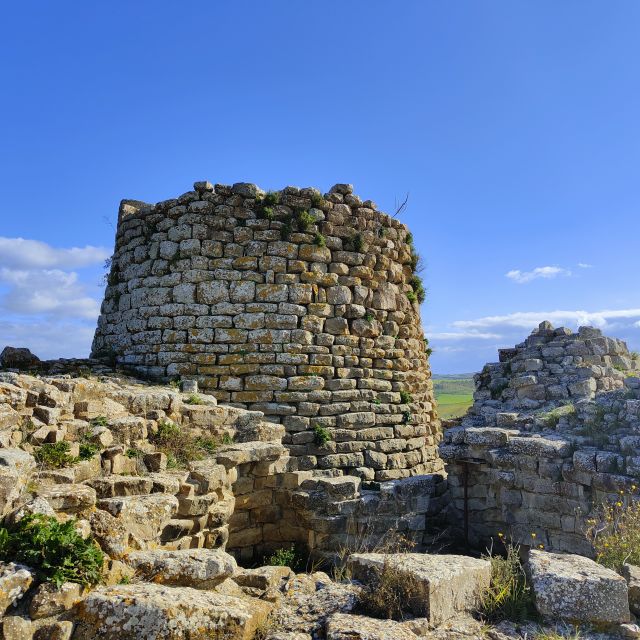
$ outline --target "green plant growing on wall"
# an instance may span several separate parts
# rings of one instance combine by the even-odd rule
[[[200,396],[196,394],[191,394],[184,402],[186,403],[184,404],[195,405],[200,405],[204,404],[204,402]]]
[[[412,304],[418,302],[418,298],[415,292],[414,291],[410,291],[406,294],[408,299]]]
[[[0,556],[2,560],[23,563],[35,570],[41,580],[51,582],[58,587],[65,582],[79,583],[87,586],[97,584],[101,580],[104,558],[103,553],[91,538],[84,539],[76,530],[77,523],[74,518],[60,524],[55,517],[38,514],[28,514],[11,528],[0,528]]]
[[[78,461],[83,461],[88,460],[94,457],[100,450],[98,445],[88,442],[84,442],[79,445],[79,450]]]
[[[47,469],[60,469],[74,464],[77,460],[75,456],[70,455],[70,442],[63,441],[55,443],[46,443],[34,449],[34,456],[37,462]]]
[[[292,224],[290,219],[284,221],[280,229],[281,240],[288,240],[293,230]]]
[[[298,569],[301,563],[301,560],[296,550],[295,545],[290,546],[292,547],[276,549],[271,555],[264,558],[264,565],[271,566],[288,567],[294,570]]]
[[[315,218],[306,210],[296,210],[295,217],[296,221],[298,230],[302,231],[306,231],[315,224]]]
[[[375,317],[372,312],[367,312],[364,317],[364,319],[368,322],[374,322],[372,321],[376,318]]]
[[[400,393],[401,404],[409,404],[413,402],[413,399],[411,393],[410,393],[405,390],[401,390]]]
[[[405,424],[410,424],[412,419],[412,415],[410,411],[406,410],[402,412],[402,423]]]
[[[326,240],[325,236],[320,233],[316,233],[314,239],[314,244],[319,247],[326,247]]]
[[[323,196],[318,192],[313,192],[311,196],[311,202],[313,207],[316,208],[322,208],[326,203],[326,202]]]
[[[419,303],[423,303],[426,298],[426,291],[425,291],[422,279],[420,276],[414,274],[411,278],[409,282],[414,292]]]
[[[314,442],[317,446],[321,446],[332,440],[331,434],[328,429],[325,428],[318,424],[313,425]]]

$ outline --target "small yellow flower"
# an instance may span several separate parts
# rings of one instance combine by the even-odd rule
[[[498,535],[499,538],[503,538],[504,536],[505,535],[501,532],[499,532]]]
[[[543,548],[544,550],[544,546],[543,544],[539,544],[538,547],[538,548],[542,550]]]
[[[531,537],[535,539],[537,536],[538,535],[534,532],[532,532],[531,535]]]
[[[634,491],[638,488],[637,487],[636,485],[631,485],[631,490]]]
[[[623,503],[619,501],[617,503],[616,501],[616,506],[621,507]]]

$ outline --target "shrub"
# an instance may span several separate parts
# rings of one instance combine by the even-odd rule
[[[374,320],[374,316],[371,312],[367,312],[364,318],[367,322],[371,322]]]
[[[402,423],[405,424],[410,424],[412,419],[412,415],[410,411],[407,410],[402,412]]]
[[[227,433],[225,433],[222,438],[221,443],[223,445],[229,445],[233,444],[235,440],[233,436]]]
[[[304,231],[308,230],[311,226],[315,224],[315,218],[306,210],[298,210],[296,213],[296,218],[297,226],[299,230]]]
[[[156,448],[167,455],[167,466],[171,468],[179,468],[186,467],[189,462],[202,459],[213,454],[220,443],[216,439],[210,436],[195,436],[174,423],[168,422],[161,422],[158,426],[158,431],[149,438]]]
[[[314,443],[319,446],[324,445],[332,439],[330,432],[325,428],[318,424],[313,426],[314,438]]]
[[[401,403],[404,404],[408,404],[414,401],[411,394],[405,390],[401,390],[403,391],[400,391],[400,395]]]
[[[522,621],[534,615],[533,595],[520,560],[519,546],[507,542],[504,556],[494,555],[491,551],[486,557],[491,561],[491,578],[489,587],[482,595],[479,613],[482,618],[490,622],[502,620],[510,620],[516,622]]]
[[[203,400],[196,394],[191,394],[189,398],[185,400],[185,403],[191,405],[200,405],[204,404]]]
[[[262,200],[266,206],[270,206],[277,205],[280,201],[280,194],[277,192],[270,191],[265,194]]]
[[[128,448],[125,453],[126,456],[131,459],[136,459],[140,458],[145,454],[142,450],[134,448]]]
[[[317,208],[321,208],[325,203],[325,200],[321,194],[317,192],[314,192],[311,197],[311,202],[313,207]]]
[[[264,558],[264,564],[268,566],[274,566],[289,567],[294,570],[300,565],[300,558],[293,544],[290,548],[281,548],[276,550],[269,556]]]
[[[264,207],[260,213],[260,217],[267,220],[272,221],[275,219],[275,213],[272,207]]]
[[[362,590],[358,598],[359,607],[365,615],[386,619],[403,620],[424,596],[421,589],[420,584],[416,577],[399,569],[386,558],[382,567],[374,570],[367,584]]]
[[[57,469],[65,467],[75,463],[77,459],[69,453],[70,449],[70,444],[65,441],[54,443],[46,443],[38,447],[34,451],[34,456],[37,462],[48,469]]]
[[[320,233],[316,233],[314,239],[314,244],[319,247],[325,247],[326,245],[326,241],[325,236]]]
[[[417,275],[413,275],[409,282],[412,287],[417,299],[419,303],[423,303],[426,298],[426,291],[425,291],[422,279]]]
[[[418,298],[415,292],[411,291],[407,293],[407,297],[410,302],[412,303],[416,303],[418,300]]]
[[[78,460],[81,461],[88,460],[94,457],[98,453],[100,449],[98,445],[92,443],[84,442],[79,445],[79,453]]]
[[[576,414],[576,410],[574,404],[568,404],[556,408],[544,413],[538,415],[539,417],[547,427],[555,428],[563,416],[568,418]]]
[[[630,495],[625,495],[623,490],[618,500],[606,502],[587,521],[586,536],[593,546],[596,554],[596,561],[601,564],[617,571],[621,570],[623,564],[628,563],[636,565],[640,564],[640,503]],[[631,490],[635,491],[637,487],[633,486]]]
[[[76,582],[87,586],[97,584],[101,579],[104,557],[102,552],[91,538],[85,539],[76,531],[76,521],[72,519],[60,524],[54,517],[40,514],[30,514],[23,517],[14,527],[0,529],[0,558],[9,561],[22,562],[37,571],[40,579],[54,583],[58,587],[65,582]]]
[[[97,416],[90,420],[90,424],[95,427],[96,426],[107,427],[108,425],[108,419],[104,416]]]

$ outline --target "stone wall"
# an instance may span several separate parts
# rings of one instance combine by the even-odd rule
[[[512,349],[500,350],[500,363],[489,364],[476,376],[475,404],[460,423],[446,431],[440,452],[446,464],[450,495],[449,520],[459,538],[465,538],[465,527],[471,544],[482,547],[502,533],[525,545],[543,545],[547,549],[590,554],[592,550],[585,537],[586,519],[605,502],[632,499],[640,485],[640,380],[637,376],[639,365],[637,354],[630,354],[624,342],[603,336],[599,329],[584,327],[577,333],[543,323],[525,342]]]
[[[268,419],[286,426],[285,442],[299,469],[337,469],[370,480],[384,481],[442,470],[436,449],[439,439],[426,346],[419,316],[419,301],[425,293],[416,271],[418,260],[408,229],[398,220],[376,210],[375,204],[355,196],[350,185],[337,185],[323,196],[314,189],[287,188],[267,195],[252,184],[219,185],[196,183],[192,192],[154,205],[124,200],[120,208],[116,244],[103,305],[93,345],[93,356],[107,355],[145,377],[197,379],[201,388],[221,401],[264,413]],[[317,431],[327,429],[330,440],[322,443]]]

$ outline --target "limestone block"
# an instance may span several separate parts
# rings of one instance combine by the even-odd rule
[[[237,567],[234,558],[221,550],[203,549],[189,549],[170,551],[161,550],[145,551],[136,551],[129,554],[126,563],[135,569],[136,573],[157,584],[164,584],[174,586],[186,586],[198,589],[211,589],[233,574]]]
[[[269,613],[271,605],[259,600],[245,600],[208,591],[204,591],[185,587],[170,587],[152,584],[100,587],[89,594],[87,598],[78,605],[76,617],[77,625],[73,640],[137,640],[141,638],[169,640],[205,640],[215,637],[249,640]]]
[[[488,560],[456,555],[436,555],[412,553],[396,554],[365,553],[351,555],[348,560],[348,565],[351,569],[355,578],[364,581],[368,580],[374,571],[382,569],[385,563],[417,580],[420,585],[421,592],[413,606],[415,615],[426,617],[434,625],[438,625],[462,612],[471,612],[477,609],[483,590],[488,587],[491,574],[491,566]]]
[[[98,501],[97,507],[108,512],[122,523],[127,531],[143,541],[150,541],[156,539],[160,533],[178,509],[178,500],[174,495],[160,494],[143,496],[127,496],[103,499]]]
[[[328,618],[326,628],[326,640],[417,640],[419,636],[412,632],[408,624],[391,620],[380,620],[366,616],[336,613]]]
[[[54,485],[45,488],[39,491],[39,497],[45,498],[54,510],[69,513],[77,513],[90,508],[96,504],[96,492],[92,487],[82,484],[66,484],[62,485]]]
[[[640,567],[628,564],[623,564],[622,575],[626,579],[628,586],[629,603],[631,611],[635,616],[640,615]]]
[[[43,618],[59,614],[70,609],[78,602],[82,599],[84,590],[83,586],[76,583],[67,582],[57,587],[51,583],[44,583],[38,586],[32,598],[29,608],[29,614],[32,619],[36,619]]]
[[[627,583],[623,577],[585,557],[571,554],[559,554],[536,550],[530,550],[527,562],[537,610],[542,615],[550,618],[589,623],[619,623],[628,622],[630,618]]]
[[[29,479],[31,474],[36,469],[36,460],[28,453],[20,449],[0,449],[0,516],[3,516],[10,511],[14,504],[21,494]]]

